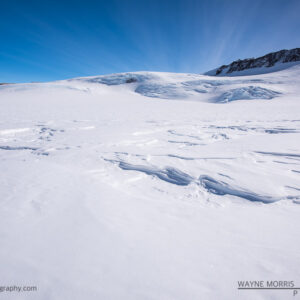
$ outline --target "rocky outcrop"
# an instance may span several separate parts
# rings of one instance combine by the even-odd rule
[[[241,71],[249,69],[265,67],[267,68],[275,66],[275,64],[279,63],[283,63],[300,61],[300,48],[297,48],[289,50],[283,50],[267,54],[261,57],[248,59],[240,60],[235,61],[228,65],[224,65],[213,71],[216,73],[211,75],[229,74],[233,72]]]

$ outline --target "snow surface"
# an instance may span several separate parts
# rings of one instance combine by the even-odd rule
[[[299,287],[300,272],[300,65],[283,71],[255,76],[218,78],[200,75],[142,72],[83,78],[47,83],[4,85],[0,87],[0,190],[1,194],[0,229],[0,285],[31,285],[39,287],[37,292],[1,293],[1,299],[240,299],[287,299],[292,296],[291,291],[237,291],[237,280],[294,280]]]

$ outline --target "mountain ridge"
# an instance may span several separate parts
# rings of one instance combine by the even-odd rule
[[[228,76],[241,75],[240,72],[244,72],[248,70],[251,70],[253,74],[264,73],[280,70],[293,65],[300,62],[300,48],[296,48],[288,50],[284,49],[279,51],[269,53],[265,55],[255,58],[238,59],[227,65],[223,65],[218,68],[212,70],[205,73],[205,75],[222,76]],[[252,75],[248,73],[243,75]],[[258,70],[262,68],[264,70]]]

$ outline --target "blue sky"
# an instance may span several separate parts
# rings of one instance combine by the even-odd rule
[[[0,19],[0,82],[18,82],[43,81],[121,72],[146,70],[153,71],[183,72],[200,73],[239,58],[254,57],[282,49],[300,47],[300,16],[300,0],[294,0],[158,0],[97,0],[47,1],[16,0],[1,2]]]

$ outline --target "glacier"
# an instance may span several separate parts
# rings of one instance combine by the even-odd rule
[[[237,280],[299,280],[300,226],[300,64],[277,72],[247,76],[217,77],[197,74],[146,72],[133,72],[71,79],[45,83],[8,84],[0,86],[0,193],[0,255],[2,284],[33,285],[39,287],[36,293],[5,293],[7,299],[244,299],[277,299],[288,292],[254,290],[250,292],[237,290]]]

